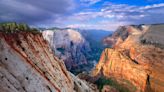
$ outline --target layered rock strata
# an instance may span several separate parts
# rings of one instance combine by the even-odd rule
[[[132,26],[128,26],[120,27],[114,34],[110,39],[114,39],[112,41],[113,47],[111,48],[106,48],[103,52],[100,59],[99,63],[96,66],[93,72],[93,75],[97,75],[102,72],[103,75],[107,77],[113,78],[119,81],[121,80],[125,80],[130,82],[131,83],[137,88],[136,91],[149,92],[160,92],[164,91],[164,66],[163,68],[164,62],[163,58],[164,56],[164,51],[163,47],[164,41],[163,43],[164,35],[163,37],[164,31],[164,25],[162,24],[158,24],[156,25],[148,25]]]

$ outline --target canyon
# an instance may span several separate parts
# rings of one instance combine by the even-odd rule
[[[49,46],[47,41],[44,40],[42,34],[38,32],[31,31],[30,29],[26,30],[20,30],[19,25],[21,24],[13,24],[16,26],[13,31],[7,31],[6,29],[11,27],[12,23],[6,26],[8,27],[2,25],[1,27],[0,38],[0,89],[1,87],[0,92],[86,92],[84,91],[92,92],[96,92],[96,88],[93,90],[94,87],[88,86],[91,85],[68,72],[63,61],[54,56],[53,52]],[[23,27],[23,29],[25,28],[27,27]]]
[[[87,72],[91,70],[98,61],[99,59],[99,57],[104,48],[102,43],[101,42],[105,36],[106,36],[111,33],[110,32],[102,30],[84,30],[80,29],[63,28],[51,28],[47,29],[43,29],[42,34],[45,40],[47,40],[50,46],[53,50],[54,54],[59,58],[63,60],[68,70],[75,74],[85,71]],[[94,32],[96,31],[96,33]]]
[[[164,92],[164,0],[0,0],[0,92]]]
[[[120,26],[111,36],[111,34],[103,39],[104,48],[105,48],[102,52],[99,60],[94,68],[93,61],[89,61],[87,57],[94,56],[90,42],[87,38],[84,33],[77,31],[73,29],[47,29],[40,32],[36,29],[31,28],[24,24],[9,23],[0,25],[0,88],[1,88],[0,92],[163,92],[164,90],[164,66],[163,68],[164,62],[163,58],[164,56],[164,24],[138,25]],[[72,74],[75,73],[76,75]]]
[[[89,56],[89,52],[91,51],[90,45],[89,44],[82,35],[78,32],[72,29],[55,29],[53,30],[45,30],[42,32],[44,39],[46,39],[49,43],[54,52],[54,53],[56,56],[64,61],[66,66],[68,70],[74,73],[78,72],[79,71],[86,71],[90,69],[81,68],[83,67],[81,66],[87,66],[89,63],[88,59],[87,61],[87,56]],[[90,64],[92,65],[91,62]]]

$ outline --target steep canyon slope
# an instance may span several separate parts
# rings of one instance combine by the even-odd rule
[[[11,31],[4,29],[6,25],[1,28],[0,33],[0,92],[82,92],[86,91],[91,92],[96,92],[89,88],[87,84],[87,83],[79,79],[75,76],[67,71],[65,66],[62,60],[60,60],[55,56],[54,55],[48,44],[48,42],[44,40],[41,33],[30,31],[26,31],[18,29],[18,26],[12,28],[10,24],[9,25],[10,27],[7,26],[6,28],[11,28],[15,29]],[[16,25],[18,24],[13,24]]]
[[[67,69],[75,74],[78,74],[79,72],[86,71],[90,71],[95,65],[98,61],[102,51],[103,51],[104,47],[104,46],[102,43],[103,38],[112,33],[113,32],[102,30],[87,30],[81,29],[63,28],[64,29],[58,28],[50,28],[48,29],[44,29],[42,33],[45,40],[46,39],[48,41],[51,47],[54,51],[55,55],[62,59],[65,62]]]
[[[1,67],[0,71],[1,75],[1,81],[0,85],[1,87],[1,91],[8,92],[14,92],[18,91],[23,92],[35,92],[33,91],[41,92],[58,91],[56,92],[65,91],[73,91],[73,82],[66,69],[64,65],[60,60],[55,57],[54,57],[52,52],[49,48],[46,42],[42,39],[41,34],[34,34],[28,33],[8,34],[0,33],[0,59]]]
[[[139,91],[146,92],[163,92],[164,90],[164,61],[163,59],[164,55],[164,48],[163,50],[164,44],[164,25],[162,24],[154,24],[152,25],[139,25],[125,26],[119,27],[117,31],[111,36],[113,37],[108,37],[103,41],[108,43],[105,44],[113,44],[113,48],[107,48],[103,51],[100,59],[98,63],[93,71],[93,75],[95,76],[102,72],[103,75],[109,78],[113,78],[121,83],[122,83],[126,84],[131,83],[135,86],[134,90],[132,87],[130,88],[132,92],[136,91],[137,92],[141,92]]]
[[[74,72],[76,70],[77,73],[78,69],[80,70],[83,70],[83,66],[91,65],[93,65],[88,63],[92,63],[87,60],[87,57],[91,56],[90,55],[89,53],[91,50],[89,43],[86,40],[80,33],[72,29],[56,29],[52,30],[46,30],[42,32],[44,39],[46,39],[49,43],[55,54],[57,56],[62,59],[65,63],[68,70]],[[84,70],[85,71],[88,69]]]

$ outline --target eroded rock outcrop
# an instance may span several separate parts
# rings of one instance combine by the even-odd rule
[[[74,85],[72,80],[65,67],[62,61],[61,61],[55,57],[54,56],[51,50],[43,39],[41,34],[34,34],[26,32],[23,32],[11,34],[6,34],[2,32],[0,34],[0,82],[1,91],[6,92],[36,92],[69,92],[67,91],[72,92],[73,90]]]
[[[66,65],[68,70],[74,70],[78,68],[78,66],[88,64],[86,57],[87,56],[88,56],[90,51],[91,51],[89,44],[82,35],[78,32],[72,29],[63,29],[57,30],[58,29],[54,30],[47,30],[43,31],[43,34],[42,32],[44,38],[50,43],[50,45],[53,49],[55,53],[55,55],[56,55],[64,61]],[[73,68],[75,69],[72,69]]]
[[[74,90],[76,90],[78,92],[99,92],[99,91],[96,85],[92,83],[85,80],[81,79],[77,76],[76,76],[71,73],[70,74],[74,82]]]
[[[129,26],[122,26],[118,27],[118,29],[114,32],[112,36],[110,35],[103,40],[103,43],[108,46],[114,46],[118,44],[119,43],[123,42],[129,35],[134,34],[138,34],[148,29],[149,26],[141,25],[135,26],[137,25],[133,25]]]
[[[163,47],[164,42],[163,41],[164,37],[163,36],[164,32],[164,28],[163,24],[159,24],[155,25],[150,25],[130,26],[122,27],[121,29],[116,31],[114,35],[112,36],[113,42],[112,41],[113,47],[114,48],[106,48],[103,52],[100,59],[99,63],[96,66],[93,72],[93,75],[96,75],[102,72],[103,75],[107,77],[112,78],[111,77],[119,81],[122,80],[126,80],[133,84],[137,89],[135,90],[138,92],[138,91],[147,92],[160,92],[164,91],[164,66],[163,68],[164,62],[163,58],[164,56],[164,51]]]

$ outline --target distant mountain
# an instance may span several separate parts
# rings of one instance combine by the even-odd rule
[[[83,34],[86,38],[91,39],[91,38],[95,40],[96,41],[101,41],[104,37],[109,36],[107,35],[114,33],[112,31],[100,30],[95,29],[85,30],[80,29],[78,30],[81,34],[82,32],[82,36]]]

